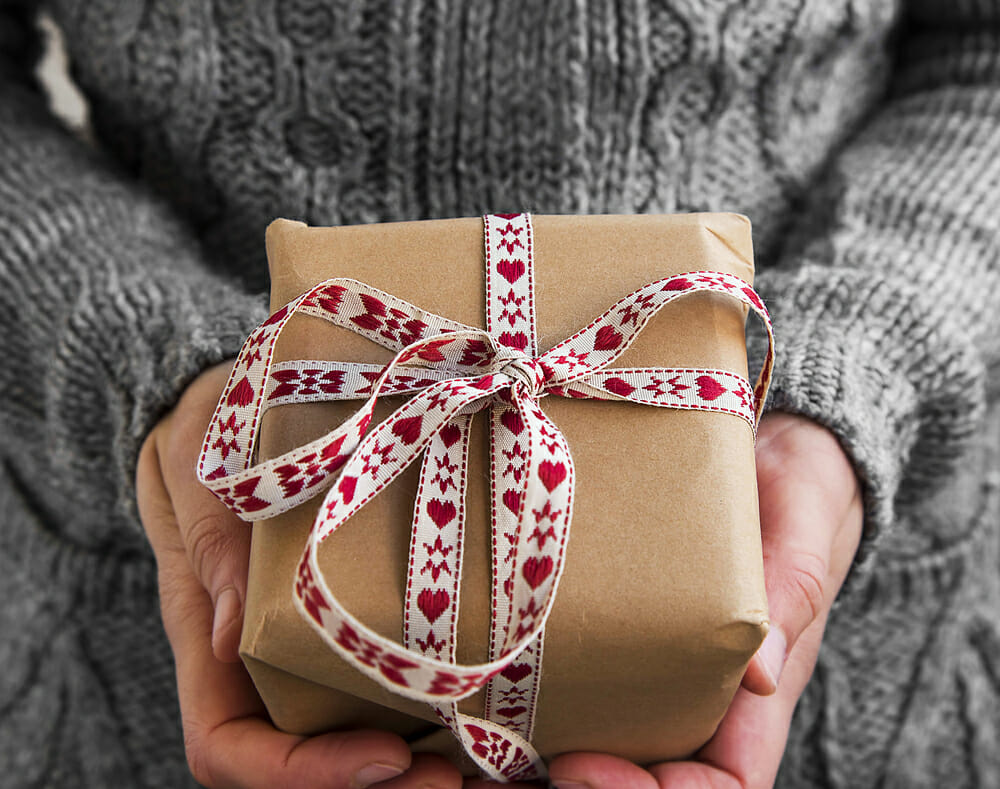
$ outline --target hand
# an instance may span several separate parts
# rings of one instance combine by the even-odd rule
[[[746,671],[742,684],[714,737],[688,761],[663,763],[644,769],[617,757],[592,753],[567,754],[554,759],[550,766],[550,782],[561,789],[645,789],[672,788],[760,789],[772,786],[783,754],[794,708],[812,673],[830,608],[851,565],[861,535],[862,505],[859,485],[850,463],[833,434],[805,417],[775,413],[765,416],[759,428],[756,456],[765,575],[772,629]],[[478,781],[468,781],[465,788],[486,785]]]
[[[388,789],[423,786],[459,787],[461,775],[441,757],[412,754],[402,738],[378,731],[339,732],[312,737],[295,736],[275,730],[238,654],[249,559],[250,527],[226,509],[194,476],[203,436],[226,381],[230,365],[221,365],[202,374],[185,392],[175,409],[158,424],[143,445],[137,469],[137,496],[141,517],[157,561],[162,619],[174,654],[188,764],[198,782],[210,787],[322,787],[354,789],[380,781]]]

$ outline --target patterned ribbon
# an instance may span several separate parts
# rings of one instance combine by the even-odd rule
[[[544,778],[545,766],[530,743],[541,664],[543,631],[562,574],[573,500],[574,468],[565,437],[539,407],[539,398],[548,394],[720,412],[741,418],[755,433],[770,381],[773,341],[769,317],[758,296],[742,279],[720,272],[696,271],[653,282],[633,292],[569,338],[539,356],[535,326],[532,225],[528,213],[484,216],[487,275],[487,331],[440,317],[350,278],[326,280],[280,309],[252,333],[241,350],[206,435],[198,467],[199,479],[236,513],[249,521],[273,517],[327,490],[297,570],[293,599],[299,612],[341,657],[383,686],[403,696],[429,703],[484,772],[496,781]],[[410,548],[402,645],[373,631],[344,608],[327,586],[316,557],[319,545],[423,453]],[[673,301],[701,292],[720,293],[744,304],[764,321],[771,345],[755,385],[723,369],[610,368],[656,314]],[[455,651],[465,513],[466,472],[471,416],[486,407],[491,409],[492,542],[492,620],[488,660],[478,665],[457,665]],[[293,313],[309,314],[353,331],[397,352],[387,366],[321,361],[271,362],[276,340]],[[276,405],[338,399],[365,399],[358,411],[330,433],[278,457],[252,465],[256,437],[263,412]],[[368,431],[379,396],[413,394],[393,415]],[[459,713],[457,701],[487,687],[484,718]]]

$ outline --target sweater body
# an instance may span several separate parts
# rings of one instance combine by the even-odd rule
[[[52,0],[45,6],[63,32],[74,78],[90,103],[94,148],[59,126],[30,75],[38,45],[32,0],[0,0],[0,323],[7,355],[0,408],[0,585],[0,767],[21,786],[188,785],[170,651],[159,622],[155,564],[136,514],[133,475],[140,442],[195,375],[234,352],[266,310],[265,226],[277,216],[330,225],[468,216],[489,212],[582,213],[741,212],[752,220],[759,288],[775,319],[778,355],[770,408],[805,414],[835,432],[855,466],[865,494],[865,537],[854,568],[830,618],[817,669],[795,713],[779,786],[988,786],[1000,784],[1000,555],[1000,131],[1000,2],[961,0],[625,0],[442,2],[371,0]],[[750,334],[751,365],[760,362],[763,338]]]
[[[124,12],[119,2],[55,2],[78,79],[92,103],[98,139],[135,175],[183,210],[216,261],[262,288],[265,264],[259,229],[277,215],[310,218],[314,224],[333,225],[478,215],[484,207],[529,209],[536,213],[665,213],[726,208],[752,216],[758,257],[777,254],[789,210],[802,200],[831,152],[848,137],[884,91],[889,71],[888,37],[899,17],[894,3],[802,1],[660,3],[568,2],[538,3],[310,2],[143,2]]]

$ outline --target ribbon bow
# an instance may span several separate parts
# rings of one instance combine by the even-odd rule
[[[773,341],[768,313],[754,291],[742,279],[720,272],[696,271],[654,282],[626,296],[595,320],[548,351],[538,355],[535,324],[532,227],[527,213],[484,216],[487,277],[487,331],[439,317],[353,279],[329,279],[281,308],[251,334],[241,350],[205,438],[198,468],[199,479],[239,515],[248,520],[268,518],[297,506],[328,486],[297,571],[294,590],[295,607],[339,656],[382,685],[403,696],[429,703],[487,775],[497,780],[528,780],[545,776],[544,763],[530,744],[541,661],[542,635],[562,573],[572,508],[575,469],[565,437],[539,407],[544,395],[627,401],[654,406],[722,412],[744,420],[755,432],[770,380]],[[371,630],[343,607],[328,588],[317,561],[317,547],[423,453],[409,558],[402,645]],[[740,301],[763,319],[771,345],[756,384],[728,371],[712,369],[609,369],[654,315],[674,300],[708,290]],[[488,662],[472,666],[454,663],[465,510],[464,505],[471,415],[489,406],[491,415],[492,539],[492,621]],[[360,334],[397,352],[387,366],[321,361],[271,362],[277,336],[295,313],[309,314]],[[288,403],[367,398],[361,408],[337,428],[310,443],[254,466],[252,460],[260,419],[267,408]],[[387,419],[369,431],[373,411],[380,395],[415,395]],[[487,687],[485,716],[478,718],[458,712],[457,701]]]

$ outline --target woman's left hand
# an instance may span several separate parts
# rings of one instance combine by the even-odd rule
[[[831,606],[849,570],[860,539],[863,518],[860,487],[850,462],[832,433],[805,417],[772,412],[763,418],[755,446],[765,575],[772,629],[746,671],[741,686],[713,738],[688,761],[667,762],[643,769],[618,757],[594,753],[576,753],[559,756],[550,764],[550,782],[560,789],[663,789],[670,788],[764,789],[773,785],[783,754],[794,709],[812,673]],[[465,789],[493,785],[483,781],[466,780]]]

